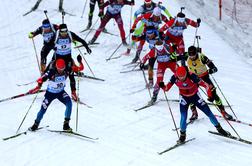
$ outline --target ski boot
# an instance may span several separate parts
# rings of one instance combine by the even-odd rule
[[[147,89],[152,88],[153,88],[154,82],[153,84],[153,79],[149,79],[149,83],[146,84],[146,88],[149,88]]]
[[[65,120],[63,124],[63,130],[68,131],[72,131],[72,129],[69,125],[69,120],[71,119],[65,118]]]
[[[216,125],[218,126],[215,126],[219,134],[220,133],[222,135],[227,137],[231,135],[230,133],[222,128],[220,124]]]
[[[90,45],[94,44],[97,38],[94,36],[88,43],[88,45]]]
[[[220,110],[223,117],[228,120],[233,120],[233,117],[226,112],[223,105],[219,105],[221,106],[218,106]]]
[[[185,142],[186,138],[186,131],[180,131],[180,136],[178,141],[176,142],[179,143],[180,143],[180,144]]]
[[[27,129],[30,131],[36,131],[38,129],[39,123],[38,123],[35,121],[33,125],[29,128]]]
[[[138,60],[140,56],[140,52],[138,51],[137,51],[135,56],[131,63],[136,63]]]
[[[87,26],[86,29],[90,29],[92,25],[92,23],[93,22],[89,21]]]
[[[123,40],[122,41],[123,46],[127,47],[128,45],[125,39]]]
[[[150,105],[154,105],[157,100],[157,95],[153,95],[151,99],[148,104]]]
[[[197,110],[195,105],[191,105],[192,115],[189,120],[192,121],[196,120],[197,118],[198,120],[198,115]]]

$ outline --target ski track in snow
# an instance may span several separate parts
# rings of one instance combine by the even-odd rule
[[[187,139],[195,137],[197,139],[160,156],[156,154],[175,144],[177,139],[177,133],[172,131],[173,123],[166,102],[161,102],[147,109],[137,112],[133,110],[146,104],[150,99],[148,91],[144,90],[133,95],[129,95],[130,92],[144,88],[145,84],[141,71],[124,74],[119,73],[124,69],[123,65],[131,61],[134,55],[134,50],[129,57],[124,57],[106,62],[106,60],[120,43],[120,38],[102,33],[97,41],[101,44],[92,48],[93,54],[84,56],[97,77],[105,79],[105,82],[90,80],[83,78],[80,82],[80,96],[82,101],[93,107],[91,109],[79,104],[79,117],[78,132],[91,137],[99,137],[98,141],[92,141],[50,132],[43,129],[33,133],[29,132],[25,135],[6,141],[0,140],[0,166],[13,166],[76,165],[83,165],[102,166],[106,165],[117,166],[153,166],[182,165],[193,166],[202,165],[209,166],[216,165],[220,166],[251,165],[252,161],[251,157],[252,151],[251,146],[216,136],[211,135],[206,131],[215,129],[203,113],[199,111],[199,116],[205,119],[187,126]],[[35,84],[19,87],[15,84],[31,82],[39,77],[38,68],[32,43],[28,37],[28,32],[35,30],[44,18],[43,10],[47,9],[50,20],[54,23],[61,24],[61,15],[57,11],[59,1],[42,1],[36,10],[25,17],[21,16],[33,6],[36,0],[11,1],[1,0],[0,7],[1,32],[0,55],[1,59],[0,64],[0,99],[23,93],[34,87]],[[250,108],[252,95],[251,87],[252,71],[251,66],[238,56],[235,49],[231,47],[203,21],[198,32],[201,36],[200,45],[208,57],[213,60],[219,70],[214,76],[238,117],[243,121],[251,123],[252,119]],[[31,103],[35,96],[32,95],[0,103],[0,138],[14,135]],[[80,18],[84,1],[77,0],[73,1],[64,1],[63,8],[68,12],[75,14],[75,17],[66,15],[65,20],[71,30],[84,38],[87,33],[78,33],[86,27],[89,5],[87,5],[83,19]],[[41,126],[50,125],[50,129],[62,129],[65,106],[58,101],[54,101],[50,106],[42,121]],[[21,128],[23,132],[33,124],[43,98],[43,94],[39,94],[37,98]],[[230,122],[244,139],[252,140],[251,127]],[[130,6],[125,6],[122,10],[126,34],[129,30],[129,24]],[[192,44],[195,31],[191,26],[184,33],[186,47]],[[177,1],[169,1],[164,3],[174,16],[181,9]],[[169,102],[178,126],[180,118],[179,107],[178,103]],[[169,99],[178,99],[178,89],[174,86],[167,95]],[[73,103],[72,118],[70,125],[75,131],[76,117],[76,103]],[[112,19],[107,26],[108,31],[119,34],[117,27]],[[38,55],[42,46],[42,37],[36,36],[35,41]],[[224,120],[220,120],[222,127],[235,134]],[[194,16],[186,9],[186,16],[195,19],[201,16]],[[126,51],[126,47],[121,47],[114,56]],[[74,48],[72,54],[75,60],[79,52]],[[170,79],[171,73],[168,69],[164,80]],[[142,2],[136,0],[136,7],[132,8],[134,12]],[[85,66],[85,74],[91,75],[89,68]],[[97,17],[98,12],[96,6],[93,23]],[[161,90],[158,98],[165,98]],[[94,31],[87,37],[87,41],[91,39]],[[65,89],[70,93],[69,82]],[[212,111],[217,114],[217,110],[211,106]],[[50,61],[52,53],[46,58]],[[93,28],[98,28],[99,22]],[[82,53],[86,50],[81,48]],[[189,110],[188,116],[192,115]]]

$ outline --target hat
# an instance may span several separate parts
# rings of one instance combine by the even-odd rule
[[[176,71],[176,76],[181,77],[182,77],[186,76],[187,72],[186,68],[183,66],[179,66]]]
[[[42,27],[45,28],[50,28],[50,23],[48,19],[44,19],[42,22]]]
[[[181,12],[180,11],[177,15],[177,17],[181,18],[185,18],[185,14]]]
[[[188,48],[188,52],[189,56],[191,56],[196,55],[197,51],[197,48],[195,46],[191,46]]]
[[[63,59],[60,59],[56,60],[56,68],[59,70],[64,70],[65,68],[65,61]]]
[[[60,24],[59,27],[60,32],[65,32],[69,29],[67,29],[67,25],[65,24]]]

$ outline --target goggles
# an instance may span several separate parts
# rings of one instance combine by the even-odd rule
[[[181,23],[185,22],[185,18],[183,17],[184,18],[178,17],[177,16],[177,20],[180,24]]]

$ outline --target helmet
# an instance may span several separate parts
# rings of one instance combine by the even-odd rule
[[[155,16],[159,16],[157,17],[161,16],[161,9],[159,7],[155,7],[153,11],[153,15]]]
[[[67,25],[65,24],[60,24],[59,27],[60,32],[66,32],[67,30]]]
[[[155,33],[155,31],[156,31],[154,27],[150,27],[152,28],[147,28],[146,30],[146,34],[149,35]]]
[[[148,4],[152,3],[152,0],[144,0],[145,5],[146,4]]]
[[[64,70],[66,66],[65,65],[65,61],[63,59],[59,59],[57,60],[56,61],[56,68],[59,70]]]
[[[188,48],[188,52],[189,56],[193,56],[196,55],[197,51],[197,48],[195,46],[191,46]]]
[[[48,19],[44,19],[42,22],[42,27],[45,28],[50,28],[50,23]]]
[[[181,12],[180,11],[177,15],[177,17],[184,18],[185,18],[185,14]]]
[[[181,77],[185,77],[187,73],[187,71],[185,67],[183,66],[179,66],[176,71],[176,76]]]

